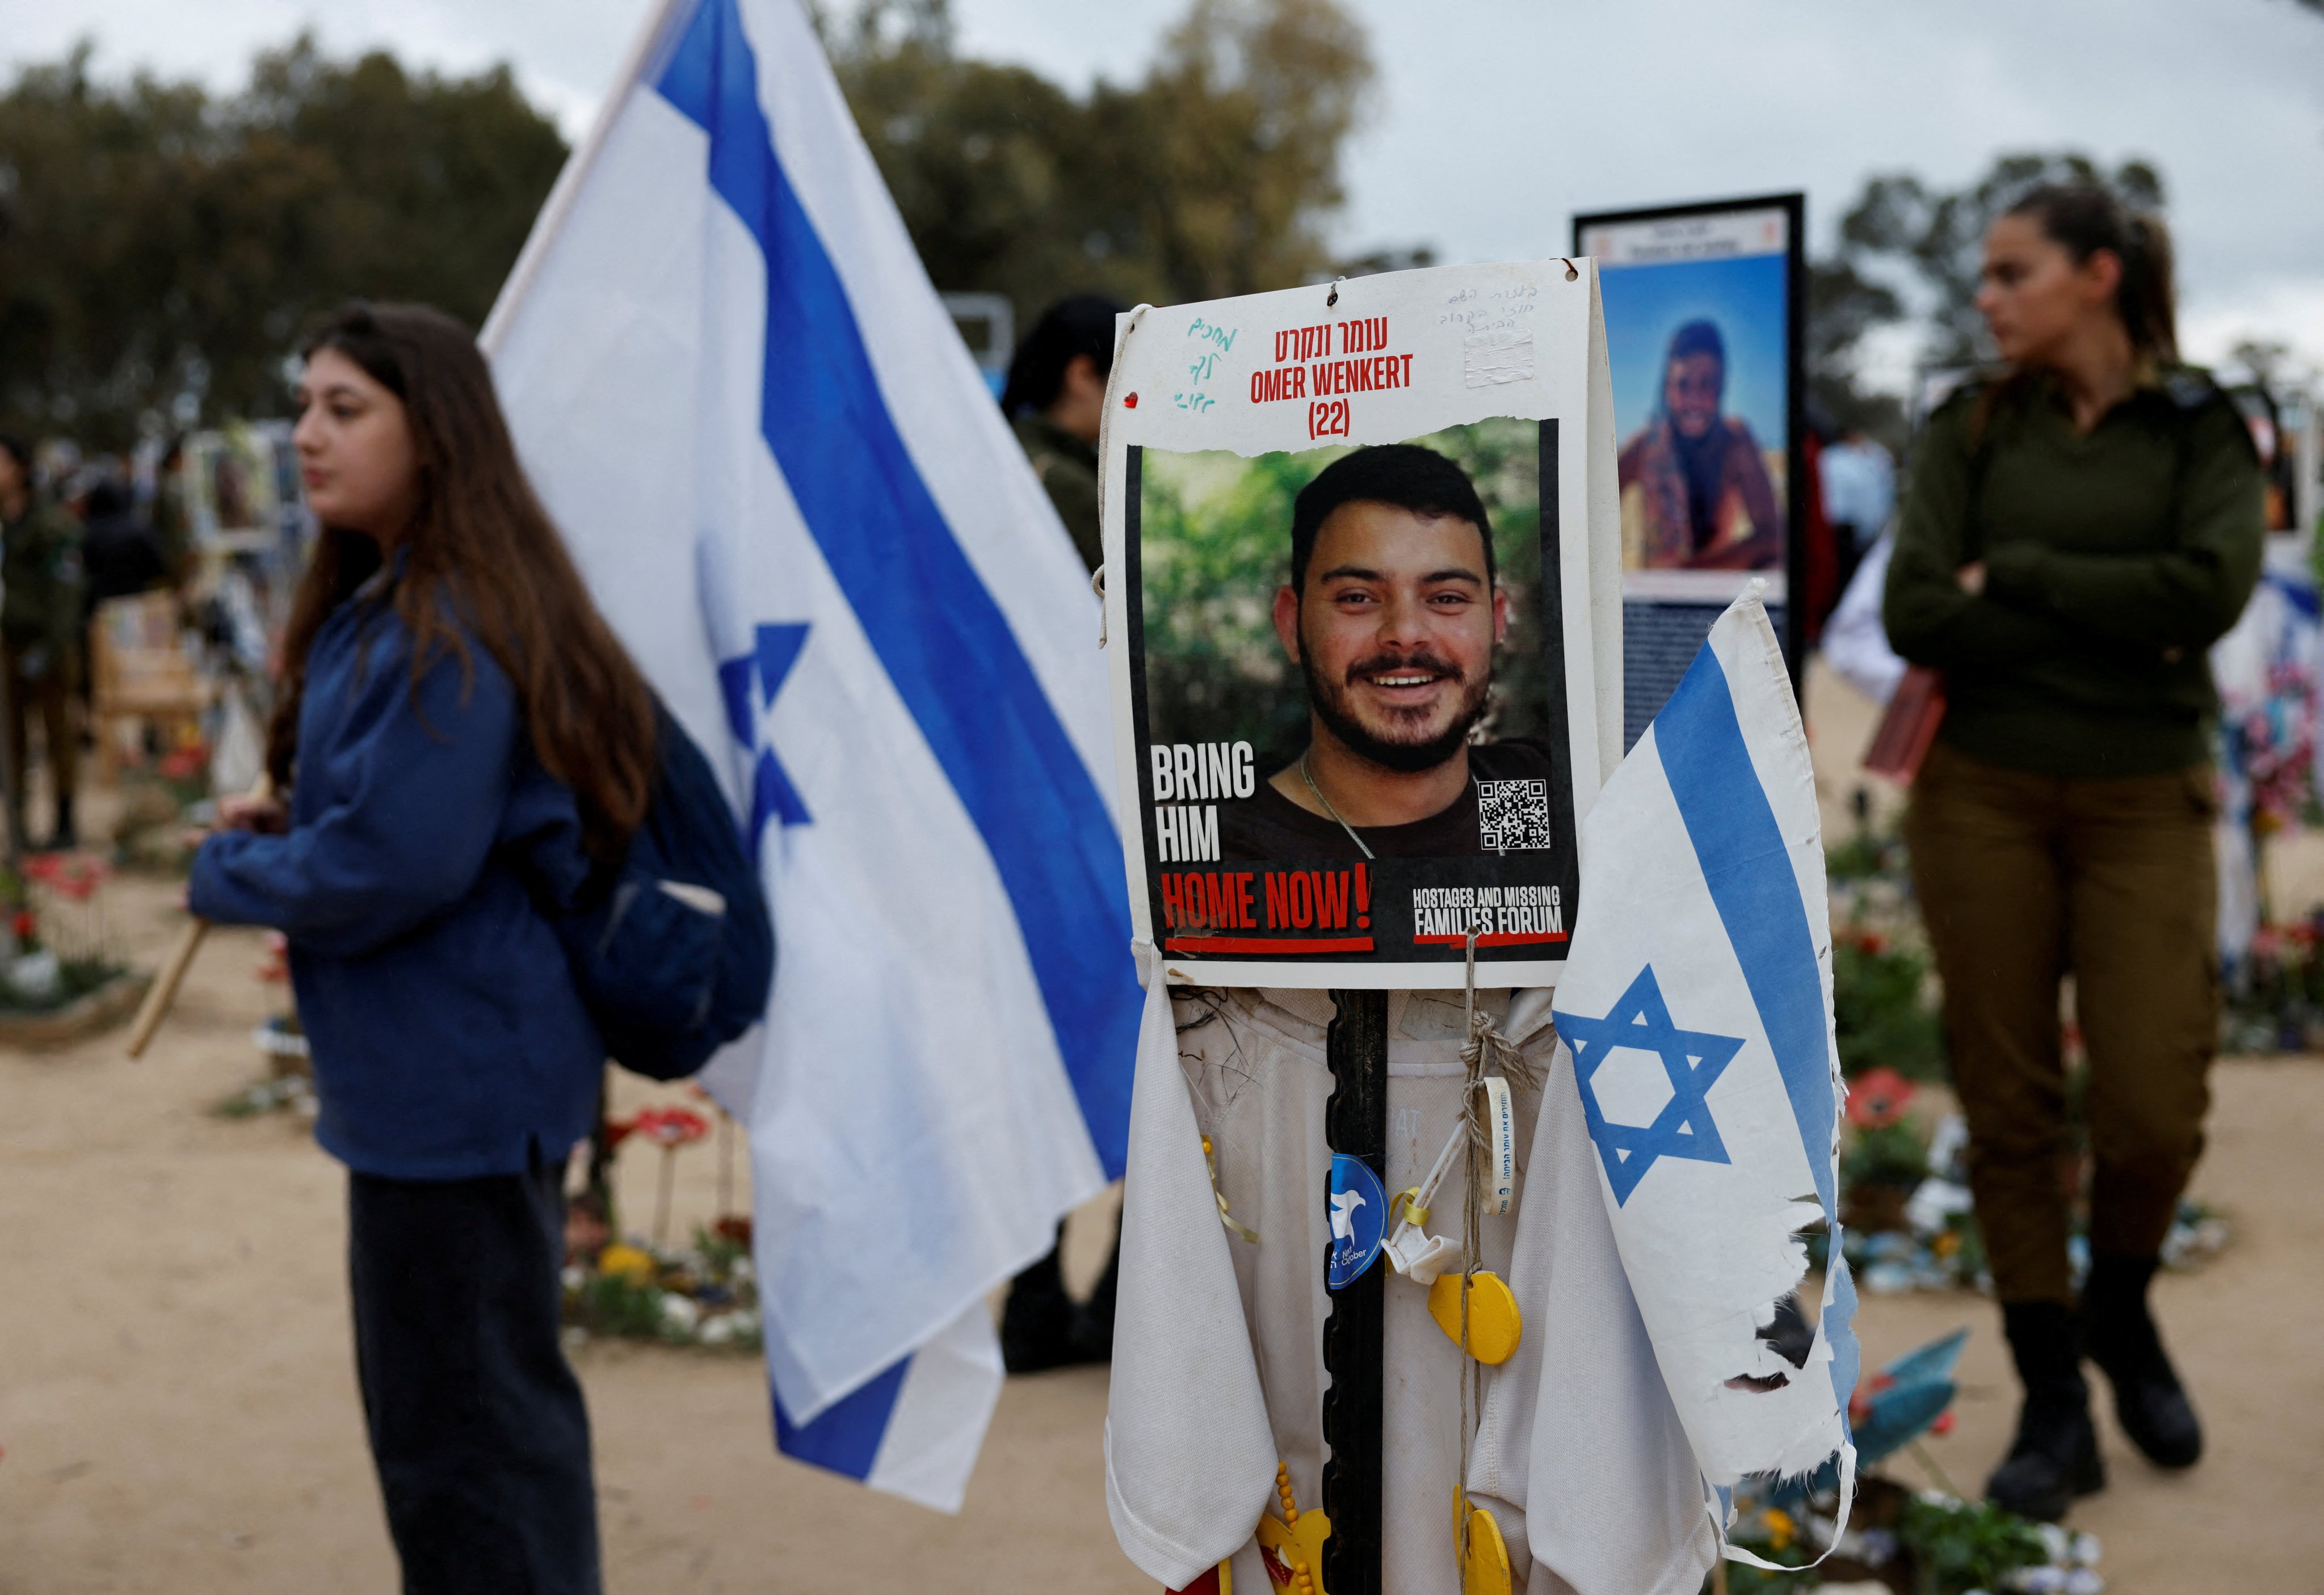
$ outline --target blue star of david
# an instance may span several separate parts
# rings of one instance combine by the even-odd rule
[[[1618,1207],[1657,1159],[1669,1157],[1723,1164],[1731,1162],[1707,1105],[1707,1093],[1742,1046],[1743,1039],[1681,1029],[1674,1025],[1649,965],[1601,1019],[1553,1012],[1558,1033],[1571,1049],[1589,1131],[1599,1150]],[[1601,1111],[1592,1080],[1599,1068],[1618,1047],[1632,1047],[1659,1055],[1674,1093],[1650,1125],[1639,1127],[1611,1123]]]
[[[739,744],[756,752],[747,834],[753,862],[757,861],[766,825],[773,819],[787,826],[811,823],[811,815],[767,740],[764,724],[784,681],[798,659],[809,628],[805,622],[757,625],[752,652],[719,663],[718,671],[731,732]]]

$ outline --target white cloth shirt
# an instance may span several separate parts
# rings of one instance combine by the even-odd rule
[[[1140,1044],[1130,1135],[1107,1442],[1108,1506],[1125,1554],[1168,1589],[1180,1589],[1218,1561],[1230,1560],[1238,1590],[1272,1589],[1252,1535],[1283,1462],[1302,1511],[1322,1506],[1323,1326],[1331,1308],[1322,1272],[1327,1240],[1325,1104],[1333,1090],[1323,1037],[1333,1007],[1323,991],[1181,991],[1149,994]],[[1662,1383],[1612,1240],[1572,1072],[1549,1025],[1548,991],[1479,993],[1513,1043],[1548,1074],[1544,1093],[1515,1093],[1522,1163],[1516,1212],[1483,1220],[1482,1260],[1516,1291],[1526,1328],[1517,1355],[1489,1374],[1470,1471],[1471,1495],[1499,1521],[1518,1585],[1533,1595],[1692,1595],[1717,1554],[1700,1475]],[[1385,1283],[1383,1587],[1397,1595],[1459,1595],[1451,1504],[1461,1457],[1461,1355],[1426,1312],[1426,1287],[1391,1272]],[[1420,1184],[1459,1119],[1463,1077],[1460,993],[1392,993],[1389,1007],[1388,1192]],[[1458,1238],[1465,1194],[1458,1160],[1433,1202],[1430,1231]],[[1215,1148],[1219,1191],[1258,1243],[1231,1237],[1221,1221],[1200,1142],[1206,1133]]]
[[[1827,662],[1845,679],[1882,705],[1892,696],[1908,667],[1888,644],[1881,617],[1885,584],[1895,539],[1892,533],[1884,535],[1863,559],[1823,631],[1821,646]]]
[[[1826,519],[1834,523],[1852,526],[1858,548],[1865,548],[1884,530],[1895,507],[1895,467],[1886,449],[1875,440],[1865,438],[1853,443],[1836,443],[1821,451],[1820,474]]]

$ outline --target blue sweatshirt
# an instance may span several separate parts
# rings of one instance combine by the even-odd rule
[[[534,897],[567,904],[587,873],[575,795],[539,767],[512,686],[482,646],[435,658],[413,690],[410,633],[389,605],[384,575],[340,606],[319,631],[309,657],[288,834],[277,837],[235,831],[209,837],[195,858],[189,900],[194,912],[217,922],[269,926],[287,933],[293,985],[313,1057],[321,1146],[358,1173],[441,1181],[522,1171],[533,1148],[556,1160],[591,1129],[605,1053],[594,1022],[575,991],[566,955]]]

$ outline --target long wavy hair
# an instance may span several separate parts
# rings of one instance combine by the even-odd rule
[[[646,681],[593,602],[567,550],[521,469],[486,365],[467,327],[428,306],[356,303],[336,311],[305,345],[307,357],[327,349],[341,354],[402,401],[417,461],[415,511],[393,546],[405,560],[391,602],[413,638],[412,682],[448,653],[473,679],[472,641],[484,647],[514,687],[539,762],[576,794],[588,853],[601,861],[620,855],[649,805],[656,767],[656,705]],[[309,654],[324,622],[381,565],[379,544],[361,532],[325,526],[294,597],[282,647],[286,685],[270,726],[268,770],[284,790],[295,778],[298,731]]]

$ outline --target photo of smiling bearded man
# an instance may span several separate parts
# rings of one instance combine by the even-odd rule
[[[1245,799],[1219,806],[1219,853],[1226,860],[1481,857],[1479,782],[1551,779],[1550,751],[1535,740],[1473,741],[1489,706],[1495,651],[1509,630],[1509,597],[1497,584],[1490,524],[1473,483],[1453,461],[1425,447],[1403,444],[1357,449],[1324,468],[1296,495],[1292,520],[1290,579],[1274,596],[1276,636],[1305,680],[1310,713],[1307,746]]]

